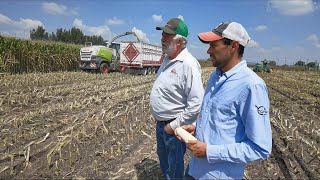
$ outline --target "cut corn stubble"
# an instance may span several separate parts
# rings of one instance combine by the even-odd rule
[[[197,140],[196,138],[184,129],[182,127],[178,127],[177,130],[177,134],[182,138],[184,142],[188,143],[189,140]]]

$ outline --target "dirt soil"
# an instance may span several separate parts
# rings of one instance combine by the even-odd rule
[[[0,179],[162,179],[160,168],[156,153],[155,128],[155,122],[149,111],[149,95],[155,75],[144,76],[134,76],[115,73],[106,76],[89,73],[76,72],[74,73],[63,73],[31,75],[8,75],[1,77],[4,83],[0,95],[0,141]],[[275,71],[271,74],[259,74],[266,82],[268,87],[271,106],[270,114],[273,133],[273,147],[271,156],[267,160],[253,162],[247,165],[244,179],[320,179],[320,154],[319,150],[320,132],[319,105],[320,91],[320,74],[315,73],[295,75],[296,72]],[[213,68],[203,69],[204,84],[205,84]],[[188,150],[185,157],[186,165],[190,157],[190,153]]]

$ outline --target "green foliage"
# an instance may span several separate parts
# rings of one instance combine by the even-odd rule
[[[48,33],[42,26],[38,26],[38,28],[36,29],[32,29],[30,32],[30,39],[35,40],[44,40],[57,41],[61,42],[79,44],[83,44],[86,42],[92,42],[93,44],[100,45],[104,45],[105,40],[100,36],[94,36],[96,35],[90,36],[84,35],[82,31],[76,27],[72,27],[72,28],[68,30],[69,29],[58,28],[54,34],[53,32],[49,34]]]
[[[305,66],[305,62],[300,60],[294,64],[296,65],[294,66]]]
[[[269,61],[269,65],[272,66],[277,66],[277,65],[276,61]]]
[[[315,68],[316,67],[316,63],[315,62],[311,62],[307,64],[307,67]]]
[[[36,30],[34,29],[33,28],[30,32],[30,39],[35,40],[48,40],[48,34],[45,29],[41,26],[38,26]]]
[[[18,73],[43,72],[66,71],[73,71],[78,69],[78,63],[79,53],[81,46],[69,44],[49,42],[39,41],[23,40],[10,37],[4,37],[0,36],[0,72],[11,73],[11,74]]]

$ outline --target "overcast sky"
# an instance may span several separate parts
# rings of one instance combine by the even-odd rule
[[[196,35],[201,32],[211,31],[215,27],[221,22],[234,21],[241,23],[247,30],[252,39],[245,50],[244,59],[251,62],[258,62],[264,59],[274,60],[281,64],[294,64],[297,60],[314,61],[320,62],[320,4],[319,0],[225,0],[183,0],[162,0],[143,0],[139,1],[127,0],[90,0],[47,1],[33,0],[0,0],[0,34],[8,36],[14,36],[22,38],[29,38],[30,29],[42,26],[49,32],[56,32],[56,29],[61,28],[69,29],[74,26],[81,29],[87,35],[101,35],[106,41],[116,35],[128,31],[134,31],[146,42],[160,44],[161,35],[161,31],[154,30],[156,26],[163,26],[171,17],[180,17],[185,21],[189,28],[189,33],[188,50],[198,59],[207,59],[208,55],[206,53],[208,45],[200,43]]]

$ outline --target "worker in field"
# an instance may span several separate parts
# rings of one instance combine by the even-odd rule
[[[195,134],[196,140],[186,142],[192,153],[192,156],[186,171],[186,179],[242,179],[243,177],[246,164],[252,161],[260,159],[265,159],[270,155],[272,147],[272,135],[269,117],[269,101],[267,88],[265,82],[250,69],[242,58],[244,52],[244,48],[248,43],[250,38],[244,27],[240,24],[235,22],[229,23],[221,23],[211,31],[198,34],[200,41],[209,45],[207,52],[210,56],[213,66],[217,68],[211,75],[208,81],[199,117],[195,124],[182,126],[186,130],[191,134]]]
[[[150,94],[150,106],[151,112],[156,120],[156,129],[157,151],[161,169],[166,180],[169,179],[183,178],[184,174],[184,156],[186,149],[186,144],[178,140],[173,131],[178,127],[193,123],[198,116],[203,97],[204,91],[201,76],[201,68],[197,60],[191,55],[186,47],[187,43],[188,29],[184,21],[178,18],[171,18],[164,27],[156,27],[157,30],[162,30],[162,36],[161,40],[162,46],[162,50],[165,54],[164,60],[157,72],[156,79]]]

